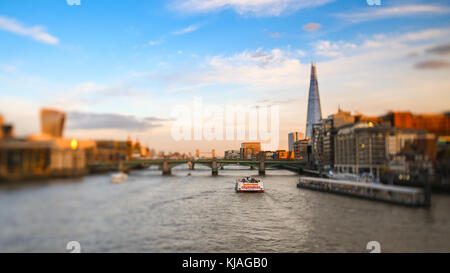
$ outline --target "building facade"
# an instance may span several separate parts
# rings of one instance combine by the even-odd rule
[[[387,114],[381,117],[381,118],[387,122],[393,127],[408,129],[412,129],[423,130],[434,134],[437,136],[450,136],[450,113],[436,114],[414,114],[410,112],[394,112],[392,111]]]
[[[41,133],[55,138],[62,138],[63,136],[65,122],[66,118],[66,114],[63,112],[57,110],[51,109],[41,109]]]
[[[294,149],[294,143],[299,140],[302,139],[304,139],[304,134],[300,132],[292,132],[288,134],[288,151],[293,151]]]
[[[108,162],[122,160],[132,159],[134,150],[133,144],[131,140],[124,141],[108,140],[95,140],[96,145],[95,156],[95,161]]]
[[[294,159],[294,154],[293,150],[292,152],[284,150],[276,150],[273,155],[273,159],[280,160],[289,160]]]
[[[70,144],[70,140],[61,139],[52,141],[31,141],[24,139],[12,139],[0,142],[0,180],[7,180],[12,181],[28,179],[66,176],[81,175],[87,173],[86,162],[86,155],[85,150],[80,148],[72,149]]]
[[[338,171],[358,174],[362,172],[372,173],[379,176],[380,168],[386,167],[387,161],[388,159],[386,145],[386,137],[389,133],[391,128],[383,126],[376,126],[370,122],[361,122],[359,123],[347,125],[340,128],[335,138],[335,159],[334,166]]]
[[[407,129],[396,128],[382,124],[377,124],[370,121],[361,121],[357,123],[344,126],[339,129],[335,139],[335,162],[334,166],[338,171],[358,174],[365,172],[374,174],[379,177],[381,169],[389,169],[390,161],[394,160],[398,161],[400,154],[404,153],[406,148],[413,146],[416,151],[418,146],[424,141],[429,144],[427,147],[433,147],[434,136],[428,134],[424,131]],[[427,157],[432,157],[433,152],[429,152]]]
[[[335,139],[337,132],[340,128],[362,122],[372,122],[372,124],[379,123],[383,120],[381,118],[364,116],[360,114],[354,115],[347,111],[343,111],[340,107],[336,113],[328,116],[328,117],[313,125],[313,129],[311,141],[312,155],[312,160],[317,167],[325,169],[334,169],[335,153]]]
[[[224,152],[224,158],[227,159],[233,160],[238,159],[240,159],[240,152],[237,150],[228,150]]]
[[[248,159],[255,159],[260,152],[261,150],[261,143],[259,142],[245,142],[241,144],[240,153],[240,158],[243,159],[247,160]]]
[[[304,160],[309,161],[309,157],[308,148],[310,141],[309,139],[301,139],[303,140],[296,141],[294,144],[294,158],[297,160]]]
[[[13,126],[10,124],[5,124],[3,118],[4,117],[0,115],[0,141],[3,140],[5,140],[13,138],[14,134]]]

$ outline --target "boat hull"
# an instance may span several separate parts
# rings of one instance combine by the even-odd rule
[[[241,193],[262,193],[265,191],[263,190],[236,190],[236,192]]]

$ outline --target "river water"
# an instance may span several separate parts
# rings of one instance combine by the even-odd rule
[[[267,170],[263,179],[266,192],[253,194],[234,192],[235,177],[257,174],[257,170],[250,170],[246,167],[231,167],[219,171],[219,176],[212,178],[210,169],[197,166],[195,171],[189,171],[186,166],[180,166],[172,170],[173,176],[162,176],[160,170],[150,169],[131,172],[129,181],[111,185],[109,174],[93,175],[75,179],[53,180],[15,185],[0,185],[0,252],[67,252],[66,245],[68,241],[79,241],[82,252],[368,252],[365,247],[369,241],[379,241],[382,252],[450,252],[450,195],[432,194],[432,209],[405,207],[296,188],[298,175],[284,170]]]

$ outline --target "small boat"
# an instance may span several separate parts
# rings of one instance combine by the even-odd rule
[[[128,180],[128,176],[127,174],[123,172],[118,172],[120,173],[116,173],[111,176],[111,182],[114,183],[118,183]]]
[[[264,192],[264,186],[262,181],[258,179],[251,177],[244,177],[236,180],[235,188],[236,192]]]

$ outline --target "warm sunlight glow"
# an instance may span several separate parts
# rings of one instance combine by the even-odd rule
[[[72,139],[70,143],[70,146],[72,150],[77,150],[78,148],[79,143],[78,142],[76,139]]]

